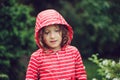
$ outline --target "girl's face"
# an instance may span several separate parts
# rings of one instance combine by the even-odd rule
[[[51,49],[55,51],[60,49],[61,48],[62,36],[62,32],[59,27],[58,25],[52,25],[45,27],[43,34],[43,40],[44,40],[46,45]]]

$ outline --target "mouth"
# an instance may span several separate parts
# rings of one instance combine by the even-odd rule
[[[53,40],[49,42],[54,43],[58,41],[56,40]]]

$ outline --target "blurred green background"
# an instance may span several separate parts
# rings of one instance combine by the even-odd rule
[[[72,43],[72,45],[76,46],[80,51],[83,58],[86,69],[88,76],[88,80],[90,80],[95,77],[99,78],[99,76],[96,71],[98,67],[87,59],[93,54],[98,53],[99,53],[99,57],[106,58],[115,59],[119,59],[120,57],[120,51],[119,53],[120,47],[120,0],[0,0],[0,76],[1,80],[24,80],[25,78],[26,67],[27,67],[30,56],[34,50],[35,51],[37,47],[34,40],[34,33],[35,19],[38,13],[43,10],[51,8],[55,9],[60,12],[69,24],[73,27],[74,33],[74,37]]]

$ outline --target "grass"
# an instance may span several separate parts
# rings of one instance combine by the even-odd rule
[[[92,78],[95,78],[100,79],[100,78],[97,72],[98,66],[87,59],[84,59],[83,61],[86,68],[87,75],[88,79],[86,80],[92,80]]]

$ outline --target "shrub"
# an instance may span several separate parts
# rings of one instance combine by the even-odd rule
[[[19,75],[22,71],[23,75],[24,73],[25,68],[21,65],[25,62],[20,63],[20,60],[23,55],[26,55],[31,53],[31,52],[35,47],[35,45],[33,37],[33,28],[35,20],[35,19],[31,14],[33,10],[32,7],[26,5],[20,4],[16,1],[18,0],[1,0],[0,3],[0,74],[6,74],[8,76],[10,80],[19,80]]]
[[[97,70],[99,75],[102,77],[102,80],[120,80],[120,59],[118,62],[114,60],[110,59],[104,59],[100,58],[99,60],[98,55],[98,54],[94,55],[91,55],[93,56],[89,58],[89,60],[98,65],[99,69]],[[93,80],[97,80],[99,79],[93,78]]]
[[[9,80],[9,79],[8,75],[4,74],[0,74],[0,80]]]

